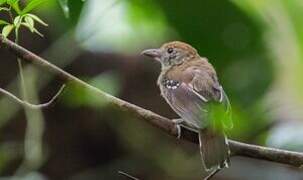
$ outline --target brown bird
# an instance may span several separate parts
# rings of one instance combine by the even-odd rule
[[[161,94],[174,111],[182,118],[174,121],[179,125],[182,125],[194,130],[199,133],[200,151],[205,170],[213,172],[225,167],[229,167],[229,155],[230,153],[228,143],[224,132],[224,128],[232,128],[231,113],[231,108],[228,98],[218,80],[216,71],[206,58],[200,57],[196,50],[188,44],[177,41],[164,44],[158,49],[149,49],[142,52],[142,54],[153,58],[161,63],[162,70],[158,80],[158,84],[161,90]],[[178,126],[180,131],[181,134],[180,126]]]

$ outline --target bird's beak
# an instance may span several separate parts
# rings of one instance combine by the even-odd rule
[[[148,49],[143,51],[142,50],[141,54],[152,58],[158,60],[159,60],[161,56],[161,53],[160,49]]]

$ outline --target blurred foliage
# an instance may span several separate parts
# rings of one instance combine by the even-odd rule
[[[63,11],[66,18],[69,18],[70,14],[70,9],[68,1],[69,2],[68,0],[58,0],[58,2],[59,2],[61,6]],[[83,2],[86,0],[82,0]]]
[[[63,102],[68,106],[73,107],[78,107],[89,106],[99,108],[101,108],[108,104],[107,103],[104,99],[98,97],[98,95],[85,88],[84,87],[74,83],[70,83],[67,90],[62,98]],[[92,79],[87,81],[88,82],[95,87],[99,88],[103,91],[108,93],[114,96],[118,95],[121,87],[120,86],[121,82],[119,80],[117,75],[112,73],[105,73],[97,76]],[[83,78],[81,79],[85,79],[87,78]]]
[[[139,1],[135,3],[131,1],[111,0],[102,1],[96,0],[89,0],[85,7],[81,18],[77,28],[77,35],[80,43],[82,43],[87,50],[94,51],[102,50],[109,51],[117,51],[125,53],[132,53],[141,49],[143,44],[151,43],[155,44],[160,41],[163,41],[164,38],[169,35],[170,30],[167,26],[165,17],[156,4],[148,1]]]
[[[269,137],[267,143],[272,146],[290,149],[302,150],[303,146],[294,138],[301,136],[300,131],[294,129],[291,133],[286,133],[290,127],[297,127],[300,129],[300,122],[298,127],[298,121],[302,122],[302,113],[301,109],[303,104],[302,101],[303,97],[302,92],[302,87],[303,83],[302,78],[303,58],[302,53],[303,46],[302,42],[303,27],[302,20],[303,10],[302,12],[303,5],[302,1],[294,0],[289,1],[285,0],[271,1],[273,0],[263,1],[258,1],[248,0],[242,1],[234,0],[235,4],[242,8],[244,10],[257,22],[262,25],[264,33],[264,43],[274,59],[276,74],[270,98],[272,99],[270,110],[275,112],[274,118],[281,120],[282,123],[269,132]],[[276,109],[281,109],[280,111]]]
[[[60,4],[64,13],[65,17],[67,17],[68,19],[70,11],[69,8],[68,4],[68,0],[58,0],[58,1]]]

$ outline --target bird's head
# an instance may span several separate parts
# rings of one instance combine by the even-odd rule
[[[196,50],[191,46],[190,45],[183,42],[177,41],[167,43],[163,44],[160,48],[154,49],[148,49],[143,51],[142,54],[146,56],[150,57],[160,62],[162,66],[162,68],[168,68],[172,67],[176,65],[179,65],[186,61],[193,59],[198,56],[199,56]]]

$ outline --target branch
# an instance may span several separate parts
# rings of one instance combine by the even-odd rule
[[[59,75],[59,76],[63,81],[76,83],[94,92],[100,96],[100,98],[104,98],[110,103],[118,107],[122,110],[126,111],[130,113],[139,119],[144,120],[154,126],[161,129],[167,133],[173,136],[177,137],[177,128],[173,122],[169,119],[161,116],[155,113],[120,99],[113,96],[102,91],[95,87],[88,84],[72,75],[31,52],[7,39],[0,35],[0,43],[9,50],[16,55],[22,59],[29,62],[46,69],[48,71]],[[303,153],[288,151],[279,149],[271,148],[260,146],[247,144],[231,140],[229,140],[230,148],[233,156],[243,156],[258,159],[270,161],[291,165],[297,167],[302,167],[303,163]],[[198,143],[198,139],[195,133],[184,129],[184,131],[181,138],[194,143]]]
[[[22,100],[13,94],[9,92],[4,89],[0,88],[0,93],[1,93],[7,96],[16,102],[24,106],[26,106],[32,109],[40,109],[45,108],[51,105],[58,97],[63,91],[65,87],[65,84],[61,86],[59,90],[48,102],[40,104],[33,104],[28,102],[24,100]]]
[[[139,180],[139,179],[131,175],[129,175],[129,174],[122,171],[118,171],[118,174],[120,174],[132,180]]]

